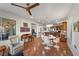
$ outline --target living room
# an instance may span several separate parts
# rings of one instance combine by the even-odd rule
[[[26,5],[27,4],[27,6],[29,5],[33,5],[30,3],[29,4],[27,3],[22,3],[24,4],[20,3],[15,3],[15,5],[10,3],[2,3],[4,4],[0,4],[0,46],[1,46],[0,50],[1,48],[0,52],[1,51],[0,55],[9,56],[68,56],[79,55],[79,52],[76,52],[79,50],[78,47],[79,47],[78,44],[78,40],[79,42],[78,37],[78,28],[77,30],[78,25],[75,25],[75,27],[73,25],[76,21],[78,24],[79,19],[78,18],[78,10],[79,10],[78,6],[79,4],[57,4],[49,3],[51,4],[46,3],[46,4],[41,3],[40,2],[38,6],[37,6],[31,10],[32,15],[28,13],[29,12],[19,7],[16,7],[19,5],[25,7]],[[49,37],[50,39],[50,40],[48,39]],[[75,29],[73,30],[74,27]],[[51,45],[50,43],[51,41]],[[5,48],[5,52],[4,50]],[[75,19],[77,20],[74,20]],[[56,39],[58,40],[55,40]],[[74,40],[75,39],[77,40]],[[4,49],[1,49],[2,48]]]

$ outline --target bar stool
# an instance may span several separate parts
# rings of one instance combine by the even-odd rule
[[[60,39],[58,38],[54,39],[53,41],[55,44],[53,47],[57,49],[58,51],[60,47],[58,44],[60,41]]]

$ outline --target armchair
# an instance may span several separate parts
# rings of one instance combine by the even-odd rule
[[[9,38],[10,44],[7,46],[9,46],[9,50],[10,50],[9,52],[11,55],[15,55],[19,52],[23,50],[24,46],[24,42],[23,41],[19,41],[19,40],[18,36],[10,36]]]

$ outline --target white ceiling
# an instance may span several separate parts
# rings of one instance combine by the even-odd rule
[[[72,4],[64,3],[66,4],[62,3],[40,3],[40,5],[36,7],[31,10],[32,12],[33,19],[30,19],[38,22],[49,24],[47,23],[56,23],[56,19],[58,21],[60,21],[64,20],[65,16],[66,18],[67,16],[70,11],[72,7]],[[29,16],[28,12],[25,12],[27,11],[23,9],[12,5],[7,3],[3,3],[5,4],[0,4],[0,9],[8,12],[13,13],[17,15],[25,18],[29,18]],[[18,3],[18,5],[22,5],[22,6],[26,7],[26,3]]]

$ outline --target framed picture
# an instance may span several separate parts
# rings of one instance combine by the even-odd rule
[[[25,28],[25,32],[30,32],[30,28]]]
[[[75,32],[79,32],[79,21],[78,21],[74,23],[74,30]]]
[[[30,28],[22,27],[20,28],[20,32],[30,32]]]
[[[20,27],[20,32],[25,32],[25,28],[24,27]]]
[[[30,28],[28,28],[28,23],[23,23],[23,27],[20,27],[20,32],[30,32]]]

